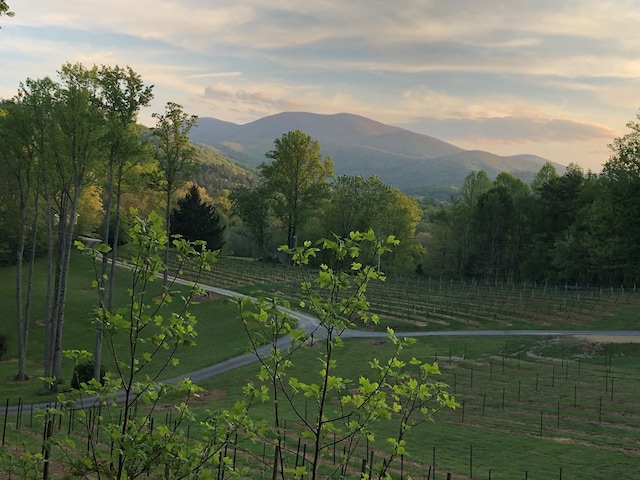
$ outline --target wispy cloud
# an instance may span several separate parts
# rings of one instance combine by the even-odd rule
[[[186,0],[179,2],[165,0],[111,1],[108,6],[96,0],[32,0],[11,5],[17,16],[4,20],[1,35],[0,95],[7,95],[23,78],[50,75],[65,61],[130,65],[155,87],[156,99],[152,109],[158,111],[167,100],[177,101],[198,115],[243,122],[284,110],[308,110],[320,113],[355,112],[387,123],[421,125],[435,136],[447,131],[471,142],[513,144],[528,141],[528,148],[544,151],[544,141],[556,146],[565,141],[567,150],[595,164],[602,160],[602,145],[621,130],[640,105],[640,34],[640,3],[636,0],[517,0],[497,3],[493,0],[459,0],[451,3],[420,0],[326,0],[322,2],[300,2],[296,0]]]
[[[189,75],[188,78],[192,79],[199,78],[209,78],[230,77],[234,77],[241,76],[241,72],[217,72],[198,74]]]

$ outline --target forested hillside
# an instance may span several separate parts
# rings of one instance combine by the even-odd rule
[[[252,168],[265,161],[264,153],[270,148],[274,138],[283,133],[295,130],[304,131],[320,142],[323,154],[332,157],[337,175],[377,175],[385,183],[407,193],[434,196],[442,200],[449,200],[471,171],[484,170],[492,179],[502,172],[508,172],[529,183],[547,160],[533,155],[500,156],[489,152],[474,150],[466,150],[436,138],[378,122],[358,115],[343,113],[332,115],[324,115],[302,112],[284,112],[241,125],[210,118],[199,118],[198,126],[190,132],[191,140],[213,146],[229,158],[242,165]],[[564,167],[556,164],[559,171]]]
[[[636,122],[630,122],[631,132],[613,142],[611,159],[605,164],[602,174],[586,173],[576,165],[572,165],[561,175],[550,165],[544,166],[529,185],[507,173],[501,173],[492,183],[484,172],[475,172],[467,177],[458,196],[452,204],[430,209],[425,245],[427,253],[422,267],[425,273],[448,278],[474,278],[502,282],[536,281],[542,283],[558,283],[576,288],[622,285],[635,289],[640,279],[640,184],[640,125]]]
[[[197,165],[193,173],[193,181],[200,186],[205,188],[209,192],[215,192],[223,190],[231,190],[238,187],[248,187],[253,188],[257,185],[258,179],[256,173],[229,160],[214,148],[206,145],[196,144],[195,146],[194,159]]]

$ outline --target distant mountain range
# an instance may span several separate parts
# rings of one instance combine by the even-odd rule
[[[330,156],[334,162],[336,175],[377,175],[386,183],[408,193],[447,196],[460,186],[470,171],[484,170],[491,178],[504,171],[512,173],[528,183],[548,160],[534,155],[501,156],[478,150],[466,150],[435,138],[378,122],[361,116],[345,113],[330,115],[290,112],[270,116],[242,125],[206,117],[198,119],[198,127],[192,129],[190,137],[193,142],[212,146],[224,156],[241,165],[251,169],[268,160],[265,156],[266,152],[273,149],[273,141],[289,131],[301,130],[320,142],[322,156]],[[565,166],[553,164],[559,172],[564,170]]]

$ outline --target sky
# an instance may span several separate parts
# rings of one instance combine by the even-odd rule
[[[284,111],[301,111],[325,114],[348,112],[443,139],[463,148],[483,150],[502,155],[532,153],[564,165],[571,162],[598,173],[611,154],[607,144],[627,132],[626,123],[637,118],[640,106],[640,0],[128,0],[7,0],[15,17],[0,17],[0,98],[11,98],[26,78],[54,77],[63,63],[131,66],[147,84],[154,85],[155,99],[140,115],[140,123],[153,126],[152,112],[162,112],[168,100],[181,104],[187,113],[243,124]]]

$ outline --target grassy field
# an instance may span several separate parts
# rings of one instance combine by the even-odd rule
[[[621,344],[602,345],[574,339],[508,337],[504,338],[445,338],[423,339],[406,351],[407,355],[437,361],[442,371],[442,380],[448,383],[461,406],[455,410],[444,410],[435,416],[435,423],[426,423],[414,429],[408,439],[410,456],[404,460],[404,475],[411,474],[413,478],[427,478],[435,454],[438,478],[445,478],[444,472],[452,472],[454,478],[468,478],[471,467],[473,478],[488,478],[509,480],[518,478],[545,479],[562,478],[580,480],[587,471],[590,479],[628,478],[640,465],[640,399],[637,394],[640,366],[640,350],[637,345]],[[356,379],[367,360],[389,354],[389,345],[375,340],[350,340],[339,356],[340,374]],[[213,401],[207,405],[211,409],[229,406],[240,397],[240,386],[252,379],[256,373],[251,367],[210,380],[205,385]],[[385,433],[394,426],[382,423],[379,428],[378,443],[362,448],[351,473],[356,474],[361,460],[384,448]],[[317,352],[309,347],[297,361],[296,375],[307,379]],[[298,431],[293,417],[289,417],[291,427],[288,434],[291,449],[295,451]],[[271,405],[264,405],[254,413],[261,418],[270,418]],[[395,478],[400,475],[398,464]]]
[[[574,337],[520,337],[515,334],[509,337],[450,337],[420,338],[405,354],[439,363],[443,381],[449,384],[460,405],[456,410],[439,412],[434,423],[424,424],[410,432],[409,456],[396,466],[393,478],[446,478],[446,472],[452,472],[452,478],[501,479],[583,479],[588,471],[588,479],[633,478],[640,466],[640,344],[605,344]],[[637,329],[640,322],[640,291],[618,288],[580,290],[569,286],[482,284],[434,280],[423,278],[390,278],[386,283],[373,286],[369,292],[373,311],[382,315],[383,327],[390,324],[398,331],[504,329]],[[214,298],[193,308],[198,320],[198,346],[180,354],[181,362],[168,376],[193,370],[245,351],[246,341],[233,304]],[[275,294],[294,300],[299,297],[300,272],[290,267],[224,258],[216,265],[206,283],[255,295]],[[96,293],[89,288],[94,268],[86,258],[74,257],[65,328],[65,348],[93,348],[90,319]],[[207,411],[228,407],[243,396],[240,388],[255,377],[256,366],[249,366],[204,382],[206,392],[196,402],[198,418],[205,418]],[[342,375],[357,379],[373,356],[383,357],[389,353],[389,343],[379,340],[348,340],[338,356]],[[16,368],[13,349],[0,364],[1,397],[34,399],[34,382],[18,384],[9,380]],[[238,465],[246,464],[253,478],[270,478],[270,472],[260,467],[256,459],[270,454],[264,446],[240,442],[237,453]],[[9,416],[7,443],[20,444],[31,430],[35,439],[42,426],[25,410],[22,420]],[[357,479],[361,461],[385,448],[383,438],[392,425],[381,424],[377,443],[362,446],[348,476]],[[320,368],[315,363],[318,350],[312,346],[301,351],[295,362],[295,374],[306,379]],[[42,354],[42,328],[36,319],[32,332],[29,355],[35,377]],[[9,268],[0,274],[0,305],[14,305]],[[300,430],[290,415],[287,438],[292,451],[296,451]],[[273,414],[270,403],[258,406],[253,415],[267,419]],[[12,313],[8,307],[0,332],[13,333]],[[332,460],[330,452],[324,462],[330,470]],[[171,422],[168,412],[157,421]],[[118,302],[125,302],[124,290],[119,294]],[[127,273],[122,273],[119,282],[126,283]],[[44,315],[36,311],[34,319]]]
[[[436,339],[421,339],[405,351],[406,355],[439,362],[442,380],[449,384],[461,406],[454,410],[444,410],[437,414],[433,423],[426,423],[412,430],[408,438],[409,455],[395,465],[394,478],[409,475],[416,479],[433,478],[434,459],[437,478],[445,478],[448,471],[454,479],[469,478],[470,470],[474,479],[582,479],[587,471],[590,479],[632,478],[640,462],[640,400],[637,395],[640,351],[635,344],[594,344],[577,339],[506,337],[461,338],[443,337]],[[246,367],[209,380],[203,384],[206,390],[195,402],[197,419],[191,425],[191,435],[195,435],[199,420],[206,417],[208,411],[229,407],[242,397],[241,386],[255,379],[256,367]],[[390,353],[390,345],[382,340],[348,340],[338,357],[339,374],[356,379],[366,362],[374,357],[383,358]],[[252,478],[270,478],[270,472],[255,461],[263,455],[268,459],[271,453],[264,445],[240,441],[234,454],[238,465],[248,467]],[[362,444],[349,472],[349,478],[357,478],[362,459],[378,456],[386,448],[384,438],[393,425],[382,423],[377,430],[377,443]],[[318,354],[317,346],[302,350],[296,359],[293,374],[307,380],[311,379],[319,367],[315,360]],[[41,432],[41,424],[25,411],[20,434],[14,428],[15,416],[11,417],[7,442],[20,442],[26,431]],[[290,411],[287,415],[287,443],[292,451],[296,452],[300,429]],[[253,412],[254,417],[269,420],[273,415],[271,402],[257,406]],[[168,410],[157,415],[157,422],[171,423],[171,414]],[[323,461],[331,468],[333,454],[330,450]],[[300,397],[298,406],[303,409],[304,400]],[[62,423],[59,427],[64,431],[69,425]]]
[[[28,370],[31,380],[24,382],[16,382],[11,379],[17,372],[17,347],[15,339],[15,278],[11,269],[2,269],[0,277],[0,303],[3,307],[3,320],[0,324],[0,332],[8,335],[10,339],[10,349],[0,362],[0,401],[4,402],[7,397],[12,405],[20,399],[24,402],[39,402],[46,401],[40,380],[44,353],[44,272],[45,264],[38,264],[37,280],[34,286],[35,293],[33,302],[34,308],[29,337]],[[212,297],[192,306],[191,310],[198,320],[196,346],[179,350],[176,356],[181,360],[178,365],[169,369],[163,378],[167,378],[193,371],[245,352],[247,345],[235,304],[223,298]],[[95,331],[92,321],[94,308],[97,303],[97,293],[91,286],[91,280],[95,278],[93,264],[90,259],[79,254],[73,254],[65,316],[63,349],[85,349],[93,352]],[[127,289],[132,277],[128,271],[123,270],[118,273],[118,287],[114,302],[116,306],[125,306],[128,300]],[[67,359],[63,364],[63,388],[67,385],[73,369],[72,363]],[[160,281],[154,283],[154,291],[147,292],[149,304],[160,293],[161,285]],[[103,361],[106,369],[113,367],[113,360],[105,348]],[[126,353],[124,339],[115,342],[119,357]],[[161,313],[168,315],[179,306],[177,301]],[[176,292],[185,292],[185,287],[176,287]]]
[[[399,331],[501,329],[525,330],[530,329],[574,329],[611,330],[636,329],[640,322],[640,290],[634,287],[580,288],[574,285],[550,285],[543,283],[512,284],[491,282],[483,283],[415,277],[389,277],[386,282],[375,283],[370,286],[368,293],[372,311],[380,315],[384,320],[381,331],[389,325]],[[263,294],[280,296],[294,301],[300,298],[300,283],[303,278],[300,270],[288,266],[227,257],[220,260],[206,277],[208,283],[256,296]]]

